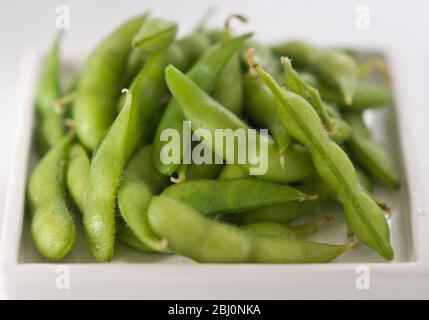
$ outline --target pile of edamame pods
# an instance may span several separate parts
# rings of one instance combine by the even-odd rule
[[[231,20],[247,21],[242,15],[230,15],[221,30],[208,30],[202,25],[186,37],[177,39],[178,26],[174,21],[144,14],[129,19],[96,45],[69,88],[64,91],[60,85],[59,35],[46,57],[36,98],[36,120],[35,136],[40,159],[28,182],[28,200],[31,211],[31,233],[34,245],[41,255],[50,260],[60,260],[72,250],[77,236],[77,226],[82,225],[89,248],[96,260],[106,262],[113,260],[115,242],[120,241],[142,252],[183,255],[198,262],[225,263],[319,263],[332,261],[358,243],[369,247],[389,261],[394,258],[385,206],[371,196],[373,181],[389,188],[399,188],[399,183],[389,155],[372,138],[363,118],[364,110],[390,105],[391,96],[386,86],[370,80],[369,74],[384,75],[383,64],[376,58],[360,62],[352,51],[317,47],[301,41],[290,41],[271,47],[256,41],[252,33],[235,35],[230,28]],[[218,129],[250,129],[268,129],[269,134],[263,137],[268,149],[267,172],[252,177],[249,163],[236,164],[225,154],[222,146],[198,136],[199,128],[213,133]],[[166,164],[160,160],[167,143],[162,137],[163,129],[175,129],[183,135],[183,121],[188,121],[192,130],[202,144],[207,146],[214,157],[224,157],[223,163]],[[301,225],[292,220],[308,214],[328,201],[336,203],[345,217],[349,232],[342,244],[317,243],[306,239],[320,230],[332,218],[327,216]]]

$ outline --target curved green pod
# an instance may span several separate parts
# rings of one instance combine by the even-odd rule
[[[33,242],[37,250],[47,259],[56,261],[62,259],[70,251],[74,244],[76,239],[76,227],[66,202],[65,179],[65,175],[64,164],[67,159],[70,147],[75,137],[75,133],[70,133],[58,141],[55,145],[43,158],[35,168],[30,178],[28,186],[28,197],[32,214],[31,225],[31,233]]]
[[[251,74],[243,75],[245,114],[254,122],[262,128],[268,128],[278,149],[280,155],[284,155],[291,141],[291,137],[290,135],[281,123],[278,118],[276,110],[274,97],[268,89],[259,78]]]
[[[352,57],[346,53],[340,50],[323,50],[312,46],[306,43],[299,41],[291,41],[274,48],[274,52],[279,55],[292,59],[298,68],[308,69],[327,85],[336,90],[340,95],[345,105],[352,105],[358,81],[358,68],[356,63]]]
[[[165,19],[161,18],[147,18],[142,24],[140,29],[134,37],[132,43],[133,47],[138,48],[144,52],[151,53],[155,53],[168,47],[176,37],[178,27],[176,23],[170,20]]]
[[[332,245],[298,240],[294,240],[277,237],[255,235],[233,226],[218,222],[206,217],[192,207],[166,196],[154,197],[149,207],[148,213],[149,221],[155,232],[161,237],[166,239],[170,248],[175,252],[181,254],[199,262],[214,263],[319,263],[332,261],[347,250],[351,246],[351,242],[341,245]]]
[[[90,159],[84,147],[77,143],[71,147],[68,160],[68,165],[66,175],[66,181],[68,190],[73,200],[77,206],[81,213],[85,212],[85,204],[87,199],[89,184],[90,163]]]
[[[187,74],[192,79],[197,83],[199,87],[206,91],[211,92],[215,85],[224,68],[230,59],[234,54],[252,34],[246,34],[231,39],[213,46],[208,50]],[[158,171],[166,175],[171,175],[177,170],[180,165],[179,163],[163,163],[161,159],[169,153],[169,149],[164,147],[169,143],[161,140],[161,136],[165,129],[172,129],[179,133],[180,138],[183,136],[183,121],[185,120],[179,105],[176,99],[172,99],[166,109],[157,130],[153,144],[153,160]],[[188,146],[184,145],[181,149],[186,150]],[[179,158],[183,159],[183,155]]]
[[[199,127],[209,130],[212,137],[215,137],[215,133],[217,129],[232,130],[243,129],[247,141],[249,127],[241,120],[231,112],[219,104],[197,86],[193,81],[178,70],[173,65],[166,68],[166,75],[167,83],[173,95],[179,104],[185,118],[191,121],[191,126],[197,136]],[[313,169],[310,158],[306,150],[297,145],[290,146],[283,164],[280,163],[278,156],[279,152],[271,138],[262,138],[255,132],[256,139],[259,143],[256,149],[261,148],[262,142],[267,147],[267,159],[262,159],[261,164],[266,171],[258,176],[263,179],[279,182],[291,182],[300,181],[310,174]],[[212,141],[202,141],[206,145],[218,155],[223,157],[230,163],[235,163],[234,159],[238,159],[238,148],[227,151],[222,141],[216,141],[215,138],[212,146]],[[251,172],[252,166],[248,160],[242,166]],[[261,154],[260,149],[255,154]]]
[[[150,249],[157,252],[164,251],[167,249],[165,243],[154,234],[147,221],[147,209],[151,200],[154,195],[159,194],[168,182],[168,177],[157,172],[152,163],[152,146],[148,145],[139,149],[129,162],[125,170],[118,193],[118,205],[122,216],[126,224],[133,232],[141,244]]]
[[[131,103],[133,104],[128,131],[128,140],[126,144],[126,150],[125,159],[129,159],[146,133],[150,128],[155,117],[162,107],[162,100],[168,93],[168,89],[165,82],[164,74],[164,70],[167,65],[172,64],[179,68],[183,68],[185,61],[177,45],[173,44],[165,49],[151,55],[143,67],[133,81],[130,88],[133,98]],[[124,105],[124,99],[120,99],[119,105]]]
[[[192,67],[204,53],[210,48],[211,44],[209,39],[204,33],[200,32],[196,32],[187,36],[182,39],[178,40],[177,44],[182,51],[186,59],[187,64],[186,65],[186,70]]]
[[[316,198],[311,201],[293,201],[285,202],[236,213],[225,214],[220,217],[222,221],[227,221],[234,224],[240,225],[259,222],[288,223],[299,217],[312,211],[319,205],[325,202],[335,195],[330,187],[322,182],[314,182],[307,185],[297,186],[298,189],[306,194],[314,196]]]
[[[35,100],[37,116],[38,120],[36,128],[36,141],[38,145],[39,151],[43,154],[64,136],[65,132],[62,115],[54,110],[55,101],[60,97],[60,91],[59,78],[60,74],[59,49],[61,39],[61,35],[57,35],[50,51],[46,57],[43,66]]]
[[[351,155],[364,168],[381,183],[390,188],[398,188],[400,184],[397,178],[397,174],[391,159],[384,149],[373,141],[363,121],[361,113],[345,112],[344,116],[346,120],[353,129],[353,135],[351,139],[348,143]]]
[[[143,21],[144,17],[140,16],[131,19],[126,22],[116,30],[98,45],[87,60],[80,74],[77,89],[77,94],[73,111],[73,115],[79,140],[86,148],[92,151],[97,147],[113,122],[115,116],[117,100],[119,97],[124,75],[127,65],[128,58],[131,51],[131,43],[134,36],[139,29]]]
[[[308,200],[309,197],[297,189],[284,185],[251,178],[246,178],[242,179],[218,180],[195,180],[186,182],[168,187],[162,194],[181,201],[195,208],[203,214],[217,214],[226,212],[231,213],[235,211],[244,211],[283,202]]]
[[[247,231],[258,235],[267,236],[280,237],[290,239],[304,239],[318,232],[322,226],[333,219],[330,217],[324,217],[308,223],[292,226],[288,226],[283,224],[272,222],[259,222],[246,224],[241,226],[241,230],[242,229]]]
[[[71,148],[69,156],[66,176],[68,191],[82,214],[85,212],[85,206],[86,204],[89,186],[90,164],[90,160],[86,151],[80,144],[74,144]],[[118,238],[128,245],[138,250],[146,252],[156,252],[144,244],[143,244],[130,228],[127,225],[124,221],[118,221],[117,234]]]
[[[285,87],[289,90],[299,95],[308,101],[314,108],[318,114],[331,139],[335,142],[340,145],[350,138],[351,134],[351,129],[346,122],[339,118],[331,117],[329,109],[322,100],[318,90],[304,81],[293,68],[290,59],[282,57],[281,60],[284,70],[285,76]]]
[[[134,233],[124,222],[120,222],[118,228],[117,233],[118,239],[119,239],[128,246],[139,251],[141,251],[147,253],[156,253],[158,252],[154,250],[142,243]]]
[[[84,227],[87,236],[89,247],[97,261],[105,262],[110,261],[113,255],[115,236],[115,218],[116,194],[126,161],[126,156],[128,133],[133,108],[137,107],[132,102],[132,94],[127,90],[127,97],[124,108],[123,108],[105,137],[98,148],[92,159],[89,175],[89,188],[83,217]]]

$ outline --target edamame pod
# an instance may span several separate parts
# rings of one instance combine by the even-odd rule
[[[181,50],[186,58],[187,63],[185,68],[186,70],[192,67],[203,54],[207,50],[210,48],[211,44],[208,38],[204,33],[200,32],[195,32],[178,41],[178,45]]]
[[[145,20],[142,24],[140,29],[133,39],[132,43],[133,47],[141,49],[144,52],[151,53],[155,53],[168,47],[176,37],[178,27],[176,23],[172,21],[166,19],[160,18],[150,18]]]
[[[134,112],[133,108],[137,107],[132,102],[132,97],[130,92],[126,90],[127,97],[125,101],[125,105],[118,116],[104,139],[94,155],[91,164],[89,176],[89,187],[87,199],[85,206],[84,217],[83,221],[90,249],[97,260],[103,262],[110,261],[113,254],[115,234],[115,214],[116,192],[119,185],[124,165],[126,160],[125,156],[128,137],[128,131],[131,116]]]
[[[285,85],[287,89],[299,95],[308,101],[314,108],[318,114],[331,139],[338,144],[341,144],[351,137],[351,130],[347,123],[338,118],[331,118],[327,108],[321,98],[318,90],[313,87],[302,80],[296,71],[292,67],[292,65],[289,59],[282,57],[281,59],[285,75]]]
[[[116,110],[115,108],[120,91],[128,59],[131,49],[131,43],[132,39],[142,24],[144,17],[140,16],[126,22],[103,41],[97,47],[91,54],[81,72],[77,89],[77,94],[73,112],[78,137],[82,144],[88,149],[92,151],[97,147],[111,125],[114,119]]]
[[[358,68],[356,63],[351,56],[340,50],[322,50],[305,43],[298,41],[293,41],[279,46],[274,49],[278,55],[287,57],[293,60],[297,65],[306,68],[315,73],[318,78],[331,87],[338,91],[345,105],[351,105],[353,101],[353,97],[355,93],[358,79]]]
[[[245,178],[249,176],[248,171],[241,167],[241,166],[234,164],[227,164],[223,166],[223,167],[217,178],[219,180],[236,179]]]
[[[123,222],[122,221],[119,225],[117,233],[118,239],[119,239],[127,245],[139,251],[145,252],[148,253],[155,253],[157,252],[153,250],[142,243],[127,225]]]
[[[28,188],[28,197],[32,214],[31,227],[32,240],[37,250],[46,258],[50,260],[60,260],[69,252],[75,243],[76,235],[76,228],[71,214],[67,206],[65,190],[65,179],[64,164],[68,156],[69,148],[75,137],[75,133],[69,133],[58,141],[52,149],[44,156],[35,169],[30,178]]]
[[[389,105],[392,101],[392,97],[389,91],[384,87],[374,83],[366,82],[359,82],[356,87],[356,92],[353,99],[353,103],[349,106],[345,106],[340,96],[334,91],[325,85],[321,83],[318,84],[319,89],[323,98],[344,107],[345,108],[357,112],[362,111],[366,109],[373,108],[377,108]]]
[[[216,100],[237,116],[241,114],[243,106],[243,87],[241,71],[241,65],[238,53],[235,53],[224,68],[216,83],[211,95]],[[182,176],[186,176],[181,180],[208,179],[214,179],[219,173],[222,168],[222,164],[213,163],[209,164],[204,163],[200,164],[193,163],[183,168]],[[238,15],[232,15],[227,19],[223,36],[221,41],[225,41],[231,38],[229,23],[231,19],[236,18],[243,22],[247,21],[245,17]]]
[[[351,246],[351,242],[343,245],[333,245],[317,243],[300,240],[293,240],[282,238],[255,235],[233,226],[217,222],[204,216],[194,208],[174,199],[164,196],[160,196],[152,199],[148,212],[149,221],[155,232],[161,237],[167,239],[169,247],[175,252],[181,254],[199,262],[222,263],[251,263],[255,262],[264,263],[319,263],[332,261],[347,250]]]
[[[300,41],[296,40],[292,40],[273,47],[272,50],[274,54],[280,58],[280,57],[284,56],[292,59],[294,64],[297,68],[302,69],[308,68],[309,62],[310,64],[311,57],[317,49],[307,43]],[[259,48],[255,48],[254,47],[255,51]]]
[[[254,122],[262,128],[268,128],[278,149],[280,156],[284,155],[291,141],[291,137],[287,132],[287,131],[278,119],[275,106],[275,101],[273,96],[260,79],[254,75],[248,74],[243,76],[245,114]]]
[[[252,50],[249,50],[248,55],[249,64],[258,74],[277,99],[278,113],[281,120],[292,136],[310,148],[316,170],[322,178],[340,197],[343,203],[346,219],[350,228],[362,242],[375,250],[383,257],[389,260],[393,259],[394,253],[390,243],[390,230],[383,213],[374,200],[361,187],[357,178],[353,165],[343,150],[330,140],[324,133],[324,129],[318,115],[307,101],[298,95],[280,88],[273,78],[260,67],[252,57]]]
[[[221,180],[198,180],[190,181],[168,187],[162,194],[181,201],[195,208],[200,212],[207,215],[229,212],[240,211],[239,212],[283,202],[309,200],[313,197],[304,194],[300,191],[289,186],[250,178],[243,179]]]
[[[308,185],[296,187],[301,191],[307,194],[313,195],[317,195],[317,198],[311,201],[293,201],[276,204],[238,213],[225,214],[221,216],[220,220],[239,225],[260,222],[289,223],[298,217],[305,214],[309,213],[319,205],[333,196],[333,190],[323,182],[316,182]]]
[[[132,102],[133,106],[128,131],[128,140],[126,146],[126,150],[125,159],[127,160],[132,155],[145,132],[154,120],[155,115],[161,109],[161,101],[168,93],[168,89],[165,82],[164,75],[164,70],[167,65],[172,64],[176,65],[178,68],[182,68],[184,64],[184,58],[176,45],[173,44],[166,49],[151,55],[144,66],[134,80],[130,88],[133,98]],[[124,105],[122,98],[119,103]]]
[[[252,34],[246,34],[241,36],[233,38],[222,43],[215,45],[209,49],[192,69],[188,72],[188,76],[196,82],[201,89],[210,92],[214,87],[217,80],[225,66],[233,55]],[[166,109],[157,130],[153,144],[153,160],[159,172],[170,176],[176,171],[180,164],[174,163],[165,164],[160,160],[164,158],[168,158],[168,154],[170,150],[166,141],[161,140],[162,133],[167,129],[172,129],[177,131],[182,138],[183,134],[183,124],[184,118],[178,102],[174,99],[172,99]],[[186,150],[188,146],[184,145],[180,150]],[[183,155],[179,158],[183,159]]]
[[[141,147],[131,159],[124,172],[123,180],[118,192],[118,205],[122,216],[129,227],[134,233],[140,242],[148,248],[158,252],[167,250],[166,244],[154,234],[147,221],[147,209],[153,195],[159,194],[166,185],[168,181],[168,177],[157,172],[154,167],[151,160],[152,154],[152,146]]]
[[[226,129],[230,130],[243,129],[247,144],[249,126],[228,110],[220,105],[194,83],[190,78],[186,76],[173,66],[168,66],[166,70],[167,85],[180,106],[186,119],[190,120],[192,129],[198,137],[198,129],[204,128],[210,131],[212,137],[215,137],[215,129]],[[306,150],[296,145],[290,146],[286,155],[283,167],[278,158],[278,151],[273,141],[268,137],[262,137],[255,132],[256,139],[259,143],[257,149],[264,143],[268,151],[267,159],[261,159],[261,165],[266,169],[265,173],[261,172],[260,178],[283,183],[299,181],[308,176],[313,169],[310,158]],[[226,147],[222,141],[212,141],[202,141],[206,145],[219,156],[221,156],[230,163],[235,163],[234,159],[238,159],[238,148],[226,150]],[[256,162],[252,160],[240,165],[250,171],[252,164]],[[257,150],[256,154],[261,154],[260,150]]]
[[[356,159],[369,173],[386,186],[392,188],[398,188],[400,184],[397,178],[393,163],[385,150],[380,146],[373,142],[360,114],[351,112],[345,112],[344,117],[353,129],[353,135],[348,144],[352,157]]]
[[[71,196],[82,214],[85,212],[85,205],[88,193],[89,186],[90,164],[90,160],[84,148],[78,144],[74,144],[71,149],[68,161],[67,176],[67,186]],[[119,239],[126,243],[128,245],[138,250],[148,252],[154,252],[154,251],[142,243],[124,221],[119,221],[117,233]]]
[[[63,116],[59,113],[55,112],[54,107],[56,101],[60,96],[59,73],[59,47],[61,39],[61,35],[58,35],[55,40],[49,53],[45,59],[38,88],[37,90],[35,103],[38,120],[36,130],[37,141],[39,150],[43,154],[60,140],[65,133],[63,122]]]
[[[243,87],[241,71],[241,64],[239,54],[235,53],[224,68],[212,92],[212,97],[222,105],[235,114],[239,116],[241,114],[243,106]],[[232,15],[227,18],[225,24],[224,33],[222,39],[224,41],[231,38],[230,21],[236,19],[246,24],[247,18],[241,15]]]
[[[303,239],[312,235],[319,231],[321,227],[327,223],[332,220],[332,217],[324,217],[312,222],[293,226],[289,226],[278,223],[270,222],[262,222],[252,223],[241,226],[241,229],[245,230],[252,233],[264,236],[282,237],[289,239]]]
[[[68,162],[68,166],[66,176],[67,187],[71,197],[77,206],[81,213],[85,212],[85,204],[87,199],[89,183],[90,165],[90,159],[84,147],[79,144],[74,144],[71,148],[69,155]]]

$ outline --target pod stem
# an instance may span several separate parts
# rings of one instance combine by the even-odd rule
[[[74,130],[76,125],[75,126],[75,122],[74,120],[70,118],[66,118],[65,120],[64,118],[64,125],[71,130]]]
[[[235,19],[241,22],[242,23],[247,23],[249,19],[248,18],[247,16],[240,14],[230,14],[225,21],[224,26],[224,34],[228,36],[230,35],[231,31],[231,26],[230,28],[231,22],[231,21]]]
[[[320,218],[319,223],[318,221],[319,226],[322,226],[328,223],[333,220],[334,220],[334,217],[332,216],[323,216],[325,217]]]
[[[376,204],[381,208],[379,209],[381,209],[387,213],[387,219],[391,219],[390,218],[392,214],[392,208],[387,204],[383,202],[381,202],[375,199]]]
[[[315,194],[311,195],[305,195],[303,199],[300,201],[313,201],[318,199],[319,195],[318,194]]]
[[[161,241],[160,239],[158,250],[161,252],[167,252],[168,250],[168,243],[167,239],[162,239]]]
[[[125,97],[124,106],[130,105],[132,102],[132,95],[131,91],[125,88],[124,87],[121,91],[122,94],[125,94]]]
[[[186,181],[186,175],[188,166],[184,164],[180,165],[176,172],[177,176],[177,177],[170,176],[170,181],[173,183],[178,184],[182,183]]]
[[[75,101],[77,94],[76,92],[72,92],[70,93],[65,95],[61,97],[54,102],[53,109],[56,113],[60,114],[64,112],[69,105]]]

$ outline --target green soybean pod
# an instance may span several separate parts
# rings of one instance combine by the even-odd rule
[[[200,212],[204,214],[216,214],[228,212],[234,212],[234,210],[243,211],[274,204],[282,202],[295,201],[303,201],[312,199],[300,191],[289,186],[251,178],[245,178],[243,179],[215,180],[199,180],[189,181],[168,187],[162,194],[181,201],[195,208]]]
[[[317,198],[311,201],[293,201],[280,203],[237,213],[232,213],[221,215],[220,220],[239,225],[260,222],[288,223],[305,214],[309,213],[322,203],[323,203],[333,196],[333,190],[323,182],[315,182],[307,185],[296,187],[301,191],[310,195],[317,195]]]
[[[340,119],[331,117],[325,104],[322,100],[318,90],[302,80],[298,74],[293,68],[291,62],[286,58],[282,57],[281,59],[285,75],[285,85],[287,89],[299,95],[305,99],[314,107],[332,140],[338,144],[342,144],[351,137],[351,130],[347,123]]]
[[[178,70],[173,65],[166,68],[166,74],[167,84],[174,97],[178,102],[185,118],[191,121],[191,126],[197,136],[199,135],[197,129],[203,128],[209,131],[214,138],[217,129],[234,130],[240,129],[245,133],[246,143],[249,134],[247,125],[230,111],[220,105],[207,94],[198,87],[193,81]],[[258,173],[260,178],[277,182],[295,182],[303,179],[310,174],[313,169],[310,159],[306,150],[297,145],[293,145],[289,149],[283,165],[281,165],[278,156],[278,151],[274,143],[270,137],[263,137],[254,132],[256,139],[259,143],[256,147],[257,151],[256,154],[261,154],[260,150],[263,143],[267,150],[266,159],[261,159],[260,164],[265,167],[258,168],[262,170]],[[238,148],[226,149],[226,145],[221,141],[216,141],[223,139],[214,139],[215,141],[202,141],[206,145],[218,155],[223,157],[230,163],[235,163],[234,159],[238,159]],[[252,172],[252,163],[256,163],[255,158],[240,165]]]
[[[358,163],[380,182],[384,185],[390,188],[398,188],[400,184],[396,176],[396,172],[390,157],[384,149],[373,141],[363,121],[361,114],[352,112],[345,112],[344,116],[347,121],[353,130],[353,135],[348,144],[352,157],[358,161]]]
[[[218,180],[237,179],[241,178],[245,178],[249,176],[248,171],[241,167],[241,166],[234,164],[226,164],[222,169],[219,174],[217,178]]]
[[[273,96],[260,79],[254,75],[248,74],[243,76],[244,96],[244,110],[246,115],[254,122],[258,125],[264,128],[268,128],[275,142],[281,157],[283,157],[291,141],[291,137],[278,119],[275,107],[275,101]]]
[[[358,167],[355,167],[356,173],[359,181],[362,187],[370,194],[372,193],[374,188],[372,179],[368,176],[368,174]]]
[[[297,189],[306,194],[314,196],[313,197],[312,201],[289,201],[265,206],[236,213],[227,213],[219,216],[220,220],[239,225],[263,222],[282,223],[287,223],[302,215],[310,212],[320,204],[333,196],[331,188],[324,183],[317,180],[302,186],[297,186]],[[218,177],[219,180],[234,179],[239,179],[248,177],[248,172],[238,165],[230,164],[226,164],[223,168]]]
[[[177,44],[183,53],[186,58],[187,64],[186,63],[187,69],[191,68],[198,60],[211,46],[210,41],[204,33],[200,32],[195,32],[177,41]]]
[[[243,87],[241,71],[241,64],[239,54],[235,53],[231,58],[227,65],[224,68],[212,92],[212,97],[236,115],[240,115],[243,107]],[[228,17],[225,23],[224,32],[222,39],[223,41],[232,38],[230,24],[233,19],[237,19],[243,23],[247,23],[248,19],[244,15],[233,14]]]
[[[256,48],[257,52],[255,56],[258,62],[268,70],[270,70],[270,73],[274,75],[276,79],[281,77],[281,66],[270,48],[257,41],[250,40],[246,42],[246,43],[240,53],[240,58],[242,63],[246,68],[248,67],[246,59],[246,53],[249,48]]]
[[[131,41],[131,50],[128,56],[126,65],[125,70],[122,81],[122,87],[128,87],[135,77],[139,72],[144,65],[147,59],[150,54],[144,51],[139,48],[133,47]],[[142,22],[140,28],[144,23],[150,16],[149,12],[143,13]]]
[[[281,89],[272,77],[259,67],[252,56],[252,50],[249,50],[248,57],[249,64],[263,80],[278,100],[278,113],[284,124],[291,134],[299,141],[310,148],[316,170],[327,184],[339,195],[343,203],[346,219],[350,228],[362,242],[375,250],[383,257],[389,260],[393,259],[394,253],[390,243],[390,230],[382,211],[375,202],[360,185],[352,163],[343,150],[330,140],[324,133],[324,129],[318,115],[305,99],[293,93]]]
[[[292,226],[288,226],[283,224],[271,222],[259,222],[242,225],[241,229],[251,232],[255,234],[266,236],[283,237],[289,239],[304,239],[318,232],[322,226],[323,226],[333,219],[332,217],[323,217],[315,221],[303,224]]]
[[[179,176],[182,175],[180,180],[180,177],[178,182],[201,179],[216,179],[222,169],[223,165],[221,164],[216,164],[214,159],[212,163],[205,163],[199,164],[193,163],[190,165],[184,167],[182,174],[180,171],[180,167],[177,172]],[[174,179],[171,180],[174,181]]]
[[[282,56],[289,57],[297,68],[302,69],[308,68],[311,58],[311,57],[319,50],[307,43],[297,40],[293,40],[275,46],[271,49],[276,56],[280,57]],[[254,48],[257,50],[259,48]]]
[[[133,106],[128,131],[128,140],[126,146],[126,152],[125,159],[129,159],[135,150],[137,145],[142,139],[149,128],[155,116],[162,106],[161,100],[168,94],[168,89],[165,82],[164,74],[164,70],[167,65],[172,64],[176,65],[178,68],[182,68],[184,63],[184,58],[176,45],[174,44],[165,49],[151,55],[139,73],[135,78],[131,85],[130,90],[133,96],[132,102]],[[119,104],[124,106],[123,99],[120,99]]]
[[[275,52],[282,56],[288,57],[297,63],[298,68],[301,66],[313,72],[321,80],[329,86],[336,90],[340,94],[345,105],[351,105],[353,101],[353,97],[355,93],[358,80],[358,68],[356,63],[352,57],[346,53],[340,50],[322,50],[300,41],[294,41],[276,47]]]
[[[66,181],[68,190],[73,200],[81,212],[85,212],[85,205],[88,192],[89,181],[88,180],[90,172],[90,159],[84,147],[77,143],[71,147],[69,155],[67,172],[66,173]]]
[[[198,62],[187,74],[204,90],[210,92],[214,87],[218,78],[225,66],[233,55],[252,34],[246,34],[241,36],[233,38],[217,45],[212,46],[203,56]],[[170,163],[166,164],[160,159],[167,158],[170,151],[168,142],[160,139],[165,129],[176,130],[181,138],[183,135],[183,115],[179,105],[175,99],[172,99],[166,109],[157,130],[153,144],[153,160],[158,171],[166,175],[172,175],[179,167],[180,163]],[[186,146],[182,146],[181,150],[187,150]]]
[[[135,112],[131,109],[136,107],[132,102],[132,97],[129,91],[125,89],[127,97],[124,108],[123,108],[92,158],[89,176],[89,186],[83,221],[90,249],[97,260],[102,262],[111,261],[113,254],[115,235],[115,211],[116,193],[121,179],[122,171],[126,161],[126,155],[128,136],[128,131],[131,115]]]
[[[354,95],[352,104],[348,106],[344,105],[344,102],[340,94],[320,81],[311,73],[301,72],[300,76],[303,81],[318,89],[323,100],[336,104],[346,109],[351,110],[356,112],[360,112],[370,108],[377,108],[389,105],[392,101],[392,97],[388,89],[376,83],[370,82],[365,82],[361,81],[357,83],[355,95]],[[325,101],[325,106],[329,106],[328,105]]]
[[[32,215],[31,224],[31,232],[33,243],[41,255],[50,260],[60,260],[70,251],[74,244],[76,239],[76,228],[71,214],[67,206],[66,200],[64,163],[66,162],[70,146],[75,137],[75,133],[69,133],[58,141],[42,159],[38,164],[31,175],[28,185],[28,197]]]
[[[141,242],[133,232],[124,222],[120,222],[118,228],[117,232],[118,240],[119,238],[122,242],[136,250],[148,253],[157,253],[157,251],[155,251]]]
[[[351,110],[357,112],[363,111],[367,109],[374,108],[378,108],[389,105],[392,101],[392,97],[389,91],[384,87],[378,84],[369,82],[359,82],[356,87],[356,91],[353,99],[353,103],[348,106],[344,105],[341,96],[336,92],[327,86],[322,83],[319,83],[318,86],[322,96],[328,101],[330,101],[344,107],[346,109]]]
[[[167,184],[168,177],[157,172],[152,163],[152,146],[148,145],[140,148],[132,158],[124,171],[121,185],[118,192],[118,205],[122,216],[127,225],[133,232],[141,243],[152,250],[157,252],[166,251],[166,243],[157,237],[153,232],[147,221],[147,209],[153,196],[160,193]]]
[[[111,125],[114,119],[116,110],[115,108],[120,91],[131,48],[132,39],[142,24],[144,17],[140,16],[129,20],[116,30],[98,45],[87,60],[80,74],[75,104],[73,110],[73,116],[75,121],[78,138],[85,147],[92,151],[97,147]]]
[[[192,207],[166,196],[154,197],[149,207],[148,213],[149,221],[155,232],[161,237],[167,239],[170,248],[175,252],[181,254],[199,262],[220,263],[316,263],[332,261],[347,250],[353,243],[348,243],[341,245],[333,245],[281,238],[255,235],[233,226],[218,222],[206,217]]]
[[[63,123],[63,118],[61,114],[55,112],[54,107],[56,101],[60,96],[59,73],[59,47],[62,35],[58,34],[44,62],[38,87],[35,100],[37,117],[38,119],[36,130],[36,140],[39,149],[42,154],[46,152],[51,147],[65,134],[65,129]]]
[[[89,185],[90,165],[90,159],[85,149],[79,144],[75,144],[71,147],[69,156],[66,177],[68,190],[71,196],[81,213],[85,213],[85,206],[87,198]],[[133,232],[126,224],[125,222],[119,220],[117,231],[118,238],[130,246],[138,250],[148,252],[155,252],[142,243],[140,241]]]
[[[168,47],[174,40],[176,36],[178,27],[176,23],[170,20],[165,19],[161,18],[147,18],[142,24],[140,29],[135,36],[132,43],[133,47],[141,49],[144,52],[151,53],[155,53]]]
[[[240,115],[243,107],[243,88],[240,59],[238,53],[235,53],[224,68],[216,83],[211,95],[216,100],[236,115]],[[211,164],[203,163],[201,164],[193,163],[188,166],[182,167],[182,179],[178,179],[179,182],[183,180],[206,179],[214,179],[219,173],[222,168],[222,164],[216,164],[213,156]],[[222,38],[222,42],[231,38],[231,32],[229,24],[232,19],[238,19],[242,22],[247,22],[247,18],[240,15],[232,15],[227,18]]]

